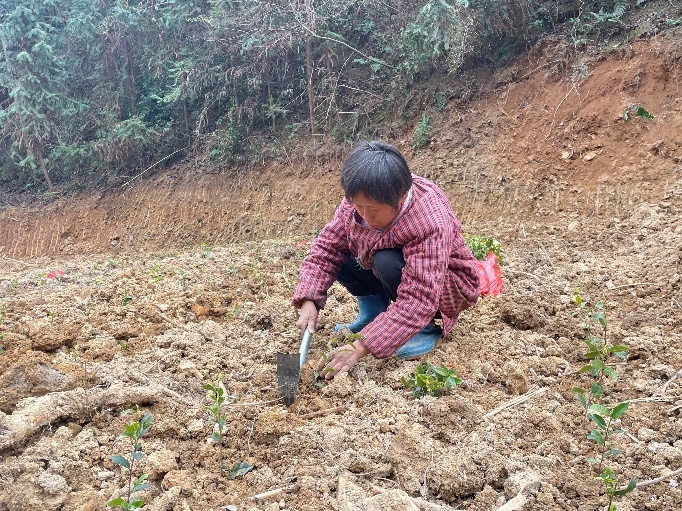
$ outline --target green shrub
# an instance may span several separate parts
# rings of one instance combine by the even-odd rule
[[[425,362],[420,363],[415,372],[408,378],[402,377],[401,380],[404,386],[411,389],[414,397],[420,398],[428,394],[435,397],[439,397],[443,391],[449,390],[461,384],[461,380],[457,378],[455,369],[448,369],[443,363],[436,367],[428,360]]]
[[[467,245],[471,250],[475,258],[479,260],[485,260],[487,257],[489,252],[493,252],[498,258],[499,263],[501,264],[504,258],[504,254],[502,250],[501,244],[498,240],[491,236],[486,236],[481,233],[474,235],[464,234],[464,238]]]
[[[430,124],[431,120],[429,116],[428,117],[425,112],[422,117],[418,123],[415,129],[413,137],[413,147],[417,149],[421,148],[428,144],[430,140]]]

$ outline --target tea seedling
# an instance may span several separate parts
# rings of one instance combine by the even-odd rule
[[[616,435],[622,433],[623,429],[613,429],[613,421],[622,417],[629,407],[629,402],[618,403],[613,409],[600,404],[594,404],[589,407],[587,416],[596,423],[597,428],[591,430],[587,438],[596,444],[598,451],[597,457],[587,458],[588,462],[597,465],[601,474],[594,479],[602,482],[608,499],[607,511],[616,511],[616,506],[613,502],[615,497],[625,495],[636,488],[636,478],[631,478],[626,488],[620,489],[620,482],[611,468],[604,466],[605,460],[609,457],[621,454],[622,450],[611,447],[612,438]]]
[[[502,263],[504,256],[500,242],[492,236],[486,236],[481,233],[474,235],[465,234],[464,236],[465,242],[472,252],[475,258],[479,260],[486,260],[488,253],[493,252],[498,257],[498,261]]]
[[[408,378],[402,377],[401,380],[405,387],[412,389],[412,393],[415,398],[420,398],[428,394],[435,397],[439,397],[443,391],[446,391],[461,384],[461,380],[456,375],[455,369],[448,369],[443,363],[436,367],[428,360],[419,364],[415,372]]]
[[[126,306],[133,298],[133,296],[127,293],[126,293],[123,298],[121,304],[122,306]]]
[[[421,148],[428,144],[430,140],[431,118],[424,113],[422,117],[418,122],[413,134],[413,147],[417,149]]]
[[[158,283],[165,278],[159,273],[160,268],[160,264],[156,264],[150,269],[152,279],[154,283]]]
[[[625,121],[629,120],[631,113],[633,113],[638,116],[642,117],[648,120],[652,120],[654,117],[654,115],[647,111],[645,108],[638,105],[630,105],[625,108],[624,116]]]
[[[612,355],[623,360],[627,357],[627,347],[623,345],[610,345],[607,339],[608,323],[603,303],[598,302],[594,309],[590,308],[578,289],[573,299],[579,306],[579,310],[574,315],[583,314],[583,329],[588,333],[588,338],[582,341],[588,346],[588,351],[584,354],[585,358],[592,361],[580,368],[580,373],[590,373],[593,379],[589,393],[584,389],[577,387],[572,389],[576,394],[582,406],[587,410],[590,403],[600,402],[604,394],[604,384],[606,377],[616,383],[617,379],[616,368],[607,364]],[[599,329],[596,335],[590,335],[595,328]]]
[[[150,486],[144,482],[149,474],[143,474],[138,477],[134,477],[134,469],[136,461],[140,461],[143,455],[141,441],[142,436],[149,430],[153,422],[153,416],[148,411],[136,421],[126,426],[122,435],[130,438],[132,442],[132,451],[128,453],[128,457],[117,455],[111,457],[112,461],[124,468],[128,473],[127,496],[125,499],[121,497],[110,500],[107,504],[108,507],[120,507],[125,510],[138,509],[144,506],[144,500],[132,494],[142,490]],[[134,410],[124,410],[123,415],[131,412]]]
[[[183,290],[187,290],[187,282],[188,278],[185,273],[183,269],[179,269],[178,271],[177,269],[177,274],[180,279],[180,284]]]
[[[591,362],[580,369],[580,373],[590,373],[593,381],[589,391],[579,387],[573,388],[581,405],[585,410],[588,418],[596,424],[596,428],[591,429],[586,438],[595,444],[598,451],[597,457],[586,458],[588,462],[596,465],[600,475],[594,478],[603,484],[608,500],[607,511],[616,511],[616,506],[613,502],[615,497],[624,495],[635,489],[637,480],[633,477],[625,488],[619,489],[620,483],[612,469],[604,465],[607,458],[621,454],[621,450],[612,447],[613,437],[624,430],[614,428],[614,422],[622,417],[630,406],[628,402],[617,403],[612,409],[601,403],[605,392],[604,385],[609,380],[616,382],[618,377],[615,368],[607,364],[612,355],[625,360],[628,347],[620,345],[611,346],[607,341],[608,323],[603,303],[597,303],[594,309],[590,308],[578,288],[573,299],[579,305],[579,310],[574,315],[583,314],[583,327],[588,334],[588,339],[584,340],[588,347],[588,352],[583,356]],[[597,329],[596,335],[590,335]]]
[[[615,497],[624,495],[632,491],[636,488],[636,479],[631,477],[631,479],[626,487],[622,489],[617,489],[620,487],[620,483],[612,470],[607,467],[600,475],[595,478],[597,480],[601,480],[604,485],[608,499],[608,504],[607,511],[617,511],[616,505],[613,502]]]
[[[211,258],[211,254],[212,248],[211,244],[207,243],[202,243],[201,246],[202,250],[201,255],[202,258],[209,259]]]
[[[221,465],[221,471],[222,475],[227,475],[227,478],[231,480],[244,475],[254,468],[253,466],[245,462],[238,462],[228,469],[228,465],[225,463]]]
[[[236,400],[236,396],[232,395],[226,396],[226,391],[222,381],[222,374],[219,374],[214,382],[213,379],[203,386],[204,389],[209,391],[209,396],[212,401],[211,406],[204,407],[213,414],[209,421],[218,426],[216,431],[213,432],[210,438],[217,443],[222,443],[223,433],[226,423],[226,416],[223,410],[223,406],[227,396]]]
[[[239,304],[237,304],[234,308],[232,312],[228,312],[225,316],[226,321],[227,320],[235,318],[239,318],[240,315],[243,307],[243,305]]]
[[[71,348],[69,348],[70,355],[75,362],[80,362],[83,368],[86,380],[88,376],[87,371],[87,365],[86,361],[82,358],[82,354],[80,346],[78,344],[74,344]]]

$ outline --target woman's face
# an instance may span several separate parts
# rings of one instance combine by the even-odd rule
[[[400,208],[396,208],[390,205],[365,196],[362,192],[358,192],[350,201],[355,208],[357,212],[371,229],[383,229],[389,226],[399,213]]]

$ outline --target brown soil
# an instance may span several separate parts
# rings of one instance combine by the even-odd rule
[[[466,232],[491,234],[503,243],[505,292],[498,298],[487,297],[461,317],[459,325],[432,354],[432,361],[456,368],[464,384],[442,397],[414,399],[401,382],[420,362],[364,359],[349,373],[318,387],[311,372],[336,323],[353,319],[356,301],[335,284],[304,369],[298,401],[286,409],[277,388],[275,352],[297,352],[300,339],[289,297],[312,234],[331,216],[341,195],[335,180],[343,154],[319,145],[302,148],[294,161],[285,159],[237,176],[218,175],[177,168],[102,194],[64,198],[42,209],[11,207],[0,213],[0,388],[0,510],[99,510],[128,483],[123,471],[110,456],[129,452],[128,439],[119,434],[135,418],[120,411],[137,406],[154,415],[154,424],[142,441],[143,457],[135,474],[149,473],[150,488],[140,493],[148,510],[367,510],[371,509],[592,511],[605,508],[606,498],[586,457],[596,454],[587,434],[593,427],[570,389],[590,386],[590,378],[577,370],[585,363],[584,332],[572,297],[579,286],[592,307],[600,300],[607,310],[609,343],[628,346],[629,360],[615,364],[619,381],[607,384],[606,405],[629,400],[630,407],[618,425],[625,432],[612,438],[623,454],[608,459],[621,483],[634,476],[640,484],[669,474],[682,466],[682,342],[682,174],[682,108],[679,79],[682,38],[671,33],[580,58],[563,41],[547,41],[509,69],[483,78],[490,88],[475,102],[458,101],[463,85],[453,82],[450,104],[434,121],[432,145],[416,153],[410,149],[412,126],[392,128],[389,139],[405,151],[415,173],[432,178],[446,190]],[[618,498],[618,510],[682,510],[679,472]],[[205,383],[221,374],[227,391],[225,435],[221,446],[208,440],[212,430]],[[255,467],[245,475],[229,479],[230,468],[240,461]],[[622,115],[632,105],[644,106],[655,119]],[[526,401],[509,403],[528,392]]]

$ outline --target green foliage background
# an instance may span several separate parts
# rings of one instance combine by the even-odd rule
[[[593,27],[616,26],[626,9],[641,5],[643,0],[541,2],[533,0],[392,0],[274,0],[270,1],[200,0],[0,0],[0,186],[5,192],[59,190],[119,184],[153,165],[166,166],[187,158],[218,171],[261,160],[276,153],[286,141],[316,133],[343,145],[377,133],[378,123],[406,118],[399,106],[407,91],[420,88],[432,74],[452,75],[476,66],[501,64],[522,52],[538,37],[568,22],[576,34],[589,38]],[[413,112],[415,120],[427,112]]]

